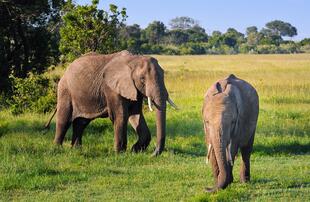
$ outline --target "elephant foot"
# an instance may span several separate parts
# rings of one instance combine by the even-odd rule
[[[162,152],[164,150],[157,148],[156,148],[153,153],[152,156],[154,157],[159,156]]]
[[[55,140],[52,142],[56,145],[62,146],[62,141],[55,139],[57,140]]]
[[[242,183],[246,183],[250,182],[250,177],[241,176],[240,179],[241,184]]]
[[[76,143],[72,145],[71,144],[71,148],[75,148],[79,149],[82,148],[82,144],[78,144]]]
[[[213,193],[219,190],[217,189],[219,188],[213,187],[206,187],[204,191],[207,193]]]
[[[140,143],[136,143],[132,146],[131,151],[136,153],[145,151],[147,147],[147,146],[139,144]]]

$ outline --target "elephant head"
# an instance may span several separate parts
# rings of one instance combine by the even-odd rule
[[[166,102],[168,101],[172,106],[176,107],[169,97],[164,81],[164,72],[157,60],[151,57],[132,55],[126,51],[124,51],[118,56],[117,56],[106,65],[104,69],[104,79],[110,88],[121,95],[121,96],[133,101],[137,100],[138,93],[141,93],[144,97],[148,99],[148,104],[151,111],[152,111],[152,102],[156,108],[156,124],[157,142],[155,152],[154,150],[154,155],[159,155],[164,150],[166,131]]]
[[[204,104],[203,109],[203,113],[204,125],[206,136],[206,141],[208,145],[208,151],[207,160],[209,160],[211,164],[216,183],[215,188],[211,189],[211,191],[224,188],[232,182],[232,172],[233,158],[231,154],[231,148],[230,150],[231,141],[234,135],[237,134],[238,128],[238,118],[239,110],[238,97],[236,97],[236,90],[234,86],[226,82],[218,83],[207,93]]]

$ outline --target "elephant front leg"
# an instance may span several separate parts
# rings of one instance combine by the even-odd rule
[[[142,113],[140,114],[136,114],[129,117],[129,121],[132,126],[138,135],[138,140],[134,145],[133,144],[132,151],[137,152],[146,150],[149,144],[151,139],[151,135],[148,127],[144,117]]]
[[[127,147],[127,125],[128,117],[127,115],[119,114],[118,114],[114,121],[114,146],[115,150],[117,153],[125,151]]]
[[[74,120],[72,126],[73,124],[73,131],[71,145],[77,147],[82,145],[82,136],[83,132],[86,127],[90,122],[90,120],[88,119],[82,118],[78,118]]]

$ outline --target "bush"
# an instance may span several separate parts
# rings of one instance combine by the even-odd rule
[[[249,53],[253,51],[254,51],[254,46],[249,45],[245,43],[244,43],[240,45],[239,48],[239,52],[245,54]]]
[[[271,44],[269,45],[258,45],[257,48],[257,52],[260,54],[268,54],[273,53],[271,54],[278,53],[279,53],[279,47],[275,45]]]
[[[52,110],[56,105],[56,90],[53,86],[51,81],[43,75],[36,75],[29,72],[27,78],[23,79],[12,76],[10,76],[13,88],[12,91],[12,95],[9,101],[10,109],[13,114],[18,114],[29,111],[36,112],[47,112]]]
[[[163,49],[163,54],[170,55],[180,55],[180,51],[177,46],[164,46]]]
[[[288,43],[286,44],[280,44],[280,53],[299,53],[300,51],[299,47],[294,43]]]
[[[180,54],[183,55],[195,55],[204,54],[206,53],[205,46],[203,43],[194,43],[188,42],[190,43],[185,43],[184,45],[180,46]]]
[[[0,137],[6,133],[7,133],[8,129],[8,122],[6,121],[0,120]]]
[[[141,46],[141,52],[144,54],[162,54],[163,47],[160,45],[152,45],[147,43],[143,43]]]
[[[305,45],[301,46],[300,51],[304,53],[310,53],[310,44]]]

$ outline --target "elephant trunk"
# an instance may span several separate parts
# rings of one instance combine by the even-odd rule
[[[154,103],[156,107],[156,133],[157,139],[156,148],[153,154],[155,156],[161,154],[164,149],[165,145],[166,129],[166,103],[168,96],[168,94],[166,90],[160,95],[160,96],[155,98]]]
[[[218,132],[213,139],[213,146],[215,154],[217,165],[218,163],[219,173],[217,177],[217,182],[216,189],[223,189],[227,187],[230,182],[230,178],[231,178],[230,174],[231,174],[230,167],[228,164],[227,158],[226,155],[226,145],[224,140],[223,139],[223,135],[225,134],[220,134],[220,132]]]

